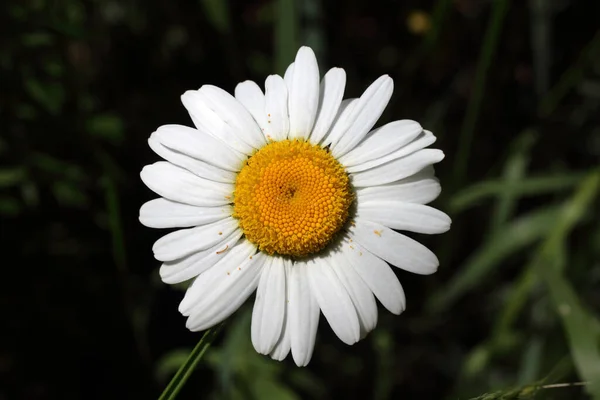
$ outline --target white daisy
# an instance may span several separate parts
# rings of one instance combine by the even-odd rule
[[[432,234],[448,231],[451,221],[447,215],[426,205],[442,191],[431,166],[444,158],[443,151],[425,148],[435,142],[435,136],[412,120],[397,120],[371,131],[387,104],[393,92],[393,81],[387,74],[379,78],[358,98],[342,100],[346,79],[344,69],[331,68],[320,81],[317,62],[312,49],[303,46],[283,77],[272,75],[266,79],[264,94],[255,82],[246,81],[237,85],[234,97],[216,86],[206,85],[181,97],[197,128],[165,124],[149,137],[149,146],[165,160],[145,167],[140,174],[144,183],[161,197],[141,206],[140,222],[154,228],[186,228],[165,235],[153,245],[154,257],[161,262],[160,275],[164,283],[173,284],[193,279],[178,309],[187,319],[186,326],[193,331],[202,331],[228,318],[257,289],[252,318],[251,337],[256,351],[282,361],[290,351],[297,366],[307,365],[312,355],[321,311],[334,332],[346,345],[356,343],[377,325],[376,297],[394,315],[405,310],[405,294],[390,265],[419,274],[431,274],[439,267],[437,257],[423,245],[395,230]]]

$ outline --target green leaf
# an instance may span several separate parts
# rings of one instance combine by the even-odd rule
[[[52,45],[54,42],[54,37],[46,32],[33,32],[22,35],[21,40],[23,46],[28,47],[39,47]]]
[[[8,168],[0,169],[0,188],[5,188],[14,186],[22,182],[26,178],[27,174],[25,168],[21,167],[15,167],[13,168]]]
[[[69,182],[63,181],[57,181],[52,186],[52,191],[54,196],[58,203],[63,206],[70,207],[76,207],[83,208],[88,204],[89,200],[86,194],[80,190],[77,186]]]
[[[120,144],[124,138],[124,128],[122,119],[118,116],[113,114],[100,114],[102,115],[97,115],[89,119],[86,123],[87,131],[93,136],[107,141],[115,145]]]
[[[65,101],[65,91],[63,87],[60,83],[52,82],[42,82],[32,78],[27,78],[25,82],[25,88],[28,94],[45,108],[51,115],[56,115],[60,112]]]
[[[268,400],[299,400],[300,398],[293,391],[274,380],[268,379],[255,379],[251,381],[251,389],[255,399]]]
[[[14,198],[6,196],[0,196],[0,215],[7,216],[14,216],[18,215],[21,209],[21,204]]]
[[[226,33],[230,31],[231,25],[229,17],[228,2],[227,0],[202,0],[201,2],[204,8],[207,18],[219,33]]]
[[[158,381],[165,381],[168,377],[173,375],[186,361],[190,354],[190,348],[185,348],[183,349],[176,349],[171,351],[164,355],[157,361],[155,371],[155,375]]]

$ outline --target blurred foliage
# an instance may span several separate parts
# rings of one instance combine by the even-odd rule
[[[349,398],[500,399],[526,398],[555,399],[600,398],[600,161],[600,3],[589,0],[478,1],[474,0],[342,1],[256,0],[244,2],[210,0],[142,3],[129,0],[6,0],[0,14],[0,211],[5,278],[0,281],[4,339],[0,345],[0,399],[157,398],[201,336],[187,331],[176,307],[182,291],[160,283],[150,245],[162,233],[143,228],[137,221],[138,206],[153,197],[137,178],[142,166],[157,159],[145,144],[150,133],[163,123],[191,123],[178,100],[183,91],[211,83],[232,91],[237,82],[251,78],[260,82],[271,72],[283,73],[301,43],[314,47],[323,71],[335,64],[348,72],[347,96],[357,96],[375,77],[388,72],[395,80],[396,92],[382,120],[413,118],[435,133],[447,157],[436,169],[445,190],[434,205],[453,217],[452,231],[438,237],[417,237],[440,255],[441,269],[435,276],[421,277],[399,272],[409,302],[407,311],[398,318],[381,309],[378,329],[350,349],[336,339],[323,319],[311,365],[298,369],[290,359],[279,363],[255,353],[249,340],[250,303],[231,318],[181,392],[180,398],[249,399]]]

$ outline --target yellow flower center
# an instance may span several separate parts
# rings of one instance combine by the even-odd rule
[[[300,257],[316,253],[325,247],[346,222],[353,197],[348,176],[339,162],[325,149],[300,140],[285,140],[269,143],[250,157],[239,173],[236,179],[234,197],[234,217],[239,218],[239,224],[246,237],[261,250],[267,253]]]

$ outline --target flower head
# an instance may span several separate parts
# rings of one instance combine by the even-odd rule
[[[282,361],[290,351],[297,365],[307,365],[312,355],[321,311],[337,336],[345,343],[354,344],[374,328],[377,322],[376,297],[388,311],[399,315],[405,308],[404,292],[390,265],[420,274],[431,274],[438,268],[438,260],[430,250],[396,230],[431,234],[445,232],[451,225],[447,215],[426,205],[437,197],[441,189],[431,166],[445,157],[440,150],[425,148],[435,141],[434,135],[412,120],[398,120],[372,130],[392,95],[393,80],[385,74],[368,87],[360,98],[344,100],[345,70],[334,67],[320,80],[316,57],[310,48],[302,47],[283,78],[273,74],[266,79],[264,94],[257,84],[248,80],[237,85],[234,96],[214,86],[204,85],[199,90],[186,92],[181,98],[196,128],[165,124],[149,137],[149,146],[165,160],[145,167],[140,174],[144,183],[161,197],[142,205],[139,218],[144,225],[155,228],[186,228],[165,235],[152,246],[156,259],[163,262],[159,272],[164,283],[173,284],[193,279],[178,309],[187,319],[186,326],[193,331],[204,330],[226,319],[256,291],[251,330],[252,343],[257,351]]]

